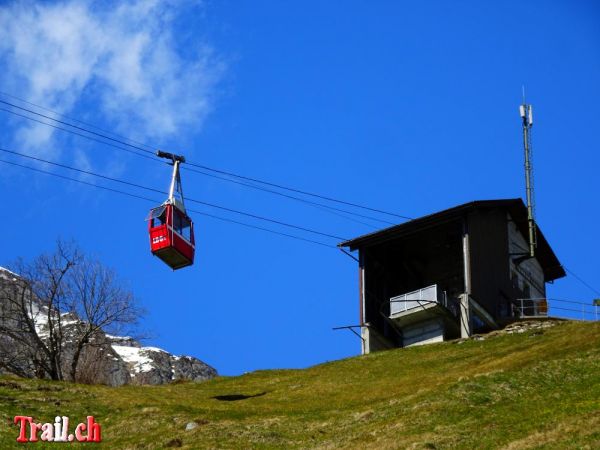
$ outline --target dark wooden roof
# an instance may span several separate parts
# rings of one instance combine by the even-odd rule
[[[515,199],[486,200],[469,202],[458,206],[412,220],[349,240],[339,243],[338,247],[347,247],[352,251],[380,244],[389,240],[400,238],[430,227],[454,220],[470,212],[480,209],[494,209],[501,208],[508,211],[518,227],[523,236],[528,236],[527,208],[521,199]],[[546,282],[566,276],[566,274],[558,259],[536,223],[537,233],[537,258],[544,271]]]

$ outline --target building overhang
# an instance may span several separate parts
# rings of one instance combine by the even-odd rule
[[[390,241],[404,238],[429,228],[458,220],[477,210],[504,209],[509,213],[522,235],[527,237],[528,231],[527,209],[521,198],[515,199],[506,199],[474,201],[415,219],[339,243],[338,247],[347,247],[351,251],[366,249]],[[546,282],[566,276],[566,272],[536,223],[537,237],[536,257],[543,269]]]

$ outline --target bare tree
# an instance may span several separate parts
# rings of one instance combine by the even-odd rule
[[[74,327],[75,332],[73,341],[74,351],[71,359],[70,376],[75,381],[78,365],[82,350],[87,346],[105,345],[102,332],[105,331],[117,334],[128,331],[137,321],[141,312],[135,305],[135,299],[132,293],[119,282],[114,271],[94,260],[84,259],[81,263],[75,266],[69,281],[71,285],[70,289],[73,294],[68,308],[70,312],[82,320],[76,320]]]
[[[141,314],[133,294],[118,278],[114,272],[95,259],[83,254],[75,244],[58,241],[54,253],[41,255],[29,263],[17,260],[12,269],[16,274],[6,273],[0,276],[0,368],[24,376],[78,381],[78,366],[85,350],[108,345],[104,331],[117,333],[135,326]],[[89,353],[98,355],[97,350]]]

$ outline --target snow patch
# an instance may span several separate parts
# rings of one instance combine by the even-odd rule
[[[143,354],[144,350],[143,348],[132,347],[116,345],[112,345],[112,347],[125,362],[131,364],[135,373],[139,373],[148,372],[155,368],[152,359]]]
[[[117,336],[105,333],[106,338],[110,339],[111,340],[132,340],[133,338],[129,336]]]
[[[140,349],[144,350],[158,352],[168,353],[168,352],[160,348],[156,347],[152,347],[148,346],[149,347],[143,347]]]
[[[13,281],[17,281],[15,280],[20,276],[13,272],[8,269],[1,266],[0,267],[0,272],[5,272],[13,276]]]
[[[34,323],[35,328],[37,333],[40,338],[44,338],[49,336],[49,333],[47,325],[47,308],[40,308],[36,303],[32,302],[30,305],[30,315]]]
[[[73,317],[74,317],[72,313],[62,313],[61,316],[61,326],[67,326],[75,324],[81,323],[82,321],[76,318],[74,320]]]

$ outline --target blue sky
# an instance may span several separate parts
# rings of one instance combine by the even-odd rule
[[[522,84],[534,109],[533,139],[538,222],[562,263],[598,290],[600,241],[597,237],[600,97],[600,6],[595,1],[417,2],[289,2],[261,1],[163,2],[140,0],[129,2],[3,2],[0,8],[0,90],[160,149],[177,152],[198,163],[415,217],[476,199],[508,198],[524,196],[520,120],[518,114]],[[351,334],[331,327],[358,323],[357,263],[338,251],[195,215],[197,259],[194,267],[173,273],[150,254],[144,217],[152,204],[1,164],[0,187],[6,199],[0,233],[3,237],[0,265],[51,250],[57,237],[70,238],[120,272],[148,311],[142,327],[154,334],[147,344],[203,359],[225,375],[265,368],[302,367],[359,353],[359,340]],[[168,188],[169,169],[146,160],[0,111],[0,146],[161,189]],[[372,230],[361,224],[291,201],[183,170],[183,186],[188,196],[349,238]],[[597,295],[570,276],[549,287],[549,297],[589,301]],[[295,232],[206,207],[193,208],[286,232]],[[0,154],[0,158],[31,165],[20,158]],[[338,241],[296,232],[334,245]]]

